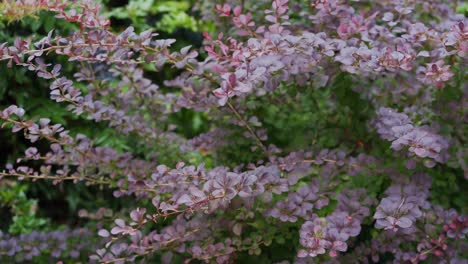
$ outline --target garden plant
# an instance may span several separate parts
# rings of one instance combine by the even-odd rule
[[[465,71],[468,54],[468,32],[467,5],[455,0],[390,0],[368,1],[318,0],[207,0],[193,1],[3,0],[0,9],[0,263],[418,263],[468,263],[468,194],[468,134],[468,90]]]

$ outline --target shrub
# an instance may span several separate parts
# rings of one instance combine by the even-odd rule
[[[197,261],[211,263],[251,262],[274,263],[327,263],[410,262],[463,263],[466,258],[467,202],[461,191],[467,187],[466,142],[466,90],[464,66],[468,47],[466,17],[455,13],[458,7],[449,1],[401,1],[353,2],[332,0],[298,1],[279,0],[218,4],[202,0],[193,7],[203,21],[210,20],[215,29],[204,33],[203,50],[190,46],[180,47],[175,39],[160,38],[150,30],[138,32],[131,26],[121,32],[114,32],[95,1],[22,1],[3,2],[3,15],[10,21],[51,13],[76,30],[53,30],[36,41],[24,36],[0,46],[0,58],[13,72],[24,68],[49,85],[49,98],[64,107],[55,108],[107,130],[106,137],[116,140],[116,144],[66,128],[45,116],[37,117],[26,112],[23,105],[11,105],[0,112],[1,125],[33,143],[16,162],[8,164],[0,174],[1,180],[48,181],[57,189],[70,182],[91,192],[104,189],[114,195],[103,208],[97,205],[76,212],[80,220],[64,228],[30,214],[35,221],[24,226],[36,231],[19,235],[0,233],[0,259],[7,261],[31,261],[49,263],[51,259],[112,263],[160,261],[166,263]],[[27,202],[28,198],[22,196],[16,200]]]

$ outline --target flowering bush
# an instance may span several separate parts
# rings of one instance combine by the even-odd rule
[[[40,228],[30,234],[0,234],[0,260],[8,262],[78,260],[102,263],[149,262],[177,263],[185,262],[227,263],[253,261],[272,263],[362,263],[376,262],[413,263],[466,263],[467,201],[462,192],[467,187],[466,104],[468,96],[464,68],[468,50],[468,19],[455,11],[458,3],[444,0],[354,2],[334,0],[300,1],[235,1],[221,4],[210,1],[200,1],[193,7],[204,21],[211,20],[216,29],[204,33],[203,48],[180,46],[175,39],[158,38],[158,34],[150,30],[137,33],[131,26],[120,32],[115,32],[95,1],[20,0],[2,2],[3,15],[13,20],[47,12],[73,26],[73,30],[54,29],[37,41],[24,37],[0,45],[0,59],[13,71],[24,68],[49,83],[49,99],[63,106],[60,111],[70,111],[73,117],[93,121],[96,126],[111,128],[109,136],[124,141],[125,148],[116,148],[90,135],[67,129],[49,117],[28,115],[23,105],[11,105],[0,111],[0,125],[22,135],[32,144],[0,173],[0,183],[9,180],[50,181],[54,189],[69,183],[113,192],[108,207],[78,210],[76,224],[57,230]]]

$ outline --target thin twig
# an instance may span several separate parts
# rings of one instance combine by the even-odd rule
[[[267,148],[266,147],[258,136],[248,124],[233,105],[228,101],[227,103],[228,107],[232,110],[236,117],[241,121],[248,131],[256,140],[258,146],[265,152],[267,152]]]
[[[36,175],[26,174],[12,173],[0,172],[0,177],[13,177],[29,179],[53,180],[66,181],[64,180],[82,181],[86,181],[93,184],[104,185],[111,185],[110,181],[94,179],[94,178],[86,176],[63,176],[41,175]]]

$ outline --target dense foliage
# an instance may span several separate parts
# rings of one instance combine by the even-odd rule
[[[7,163],[0,172],[0,210],[9,212],[0,225],[0,262],[48,263],[52,261],[104,263],[253,263],[467,263],[468,202],[465,194],[468,175],[466,130],[468,93],[464,68],[468,54],[468,23],[465,6],[453,1],[351,1],[329,0],[304,1],[272,0],[218,2],[214,1],[104,1],[104,8],[95,0],[7,0],[0,3],[1,27],[0,61],[5,72],[0,78],[0,122],[5,143],[0,161]]]

